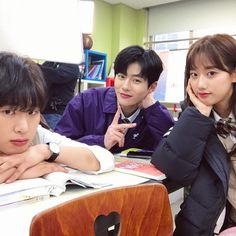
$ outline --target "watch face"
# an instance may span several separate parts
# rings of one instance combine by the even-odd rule
[[[60,148],[58,144],[54,143],[50,143],[49,146],[51,151],[54,153],[58,154],[60,152]]]

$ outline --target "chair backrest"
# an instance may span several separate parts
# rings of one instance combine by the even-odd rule
[[[32,220],[30,230],[30,236],[49,236],[53,235],[60,236],[93,236],[120,235],[135,236],[150,235],[169,236],[173,234],[173,226],[171,210],[167,191],[164,185],[156,183],[154,184],[145,184],[134,186],[122,187],[99,191],[88,195],[71,200],[37,214]]]

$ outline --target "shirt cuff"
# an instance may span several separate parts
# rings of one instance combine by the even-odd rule
[[[95,145],[93,146],[87,146],[88,149],[93,152],[93,153],[98,161],[99,161],[100,165],[100,170],[96,171],[89,171],[89,173],[98,174],[105,172],[112,171],[114,169],[114,165],[115,163],[113,154],[109,151],[104,148],[103,148],[99,146]]]

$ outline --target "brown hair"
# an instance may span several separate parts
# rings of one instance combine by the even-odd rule
[[[229,35],[225,34],[214,34],[216,35],[206,36],[200,39],[190,46],[186,59],[185,76],[185,87],[187,86],[190,75],[190,70],[196,69],[196,58],[200,56],[204,56],[214,67],[231,74],[235,71],[236,67],[236,40]],[[233,113],[236,118],[236,105],[235,101],[236,95],[236,85],[234,82],[233,87],[233,92],[230,103],[230,107]],[[193,105],[187,94],[186,101],[187,105]]]

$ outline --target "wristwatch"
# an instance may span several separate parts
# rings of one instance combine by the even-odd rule
[[[56,161],[55,160],[58,156],[60,152],[60,147],[57,143],[53,143],[52,142],[48,143],[45,143],[48,145],[49,149],[52,153],[52,155],[45,161],[50,162]]]

